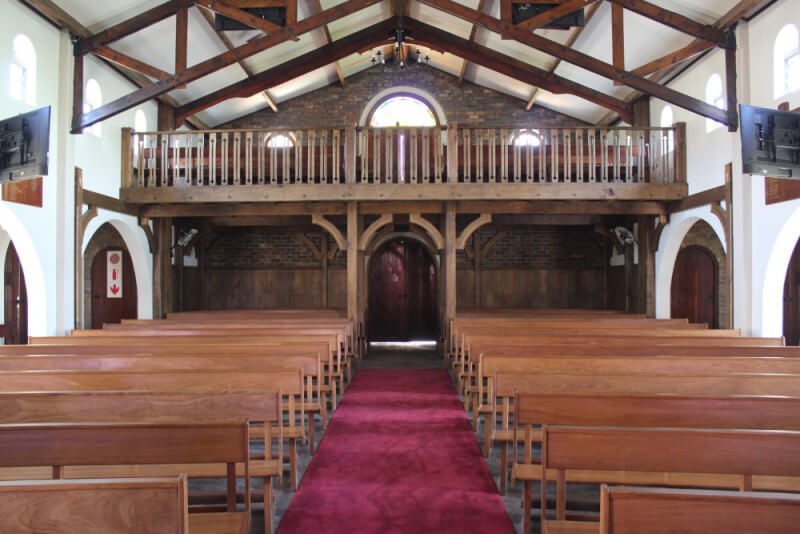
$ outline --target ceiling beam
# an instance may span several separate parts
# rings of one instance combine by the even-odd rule
[[[573,29],[571,34],[565,43],[568,48],[572,48],[576,41],[587,27],[599,9],[603,2],[599,2],[590,6],[586,11],[584,17],[584,25]],[[533,107],[541,89],[537,87],[526,105],[526,111],[529,111]],[[562,61],[560,58],[556,58],[548,70],[549,73],[554,73]]]
[[[346,82],[339,61],[335,61],[334,64],[341,87],[346,87]],[[310,0],[309,5],[314,15],[315,14],[321,12],[322,8],[320,0]],[[331,36],[328,25],[323,26],[324,34],[326,38],[326,42],[329,44],[333,42],[332,36]]]
[[[624,70],[625,66],[624,21],[624,10],[622,6],[618,4],[612,4],[612,61],[614,66],[619,69]],[[622,85],[620,81],[615,81],[614,85]]]
[[[726,32],[712,26],[699,23],[687,17],[660,7],[643,0],[609,0],[613,3],[619,5],[640,15],[679,31],[713,43],[721,48],[731,48]]]
[[[86,38],[82,38],[76,45],[78,52],[85,54],[92,51],[98,47],[120,39],[144,29],[173,15],[181,8],[192,4],[194,0],[171,0],[162,4]]]
[[[650,79],[658,83],[664,79],[672,66],[697,54],[691,54],[692,50],[703,48],[698,55],[714,47],[706,41],[696,39],[687,46],[677,51],[660,58],[633,71],[635,73],[643,76],[647,74],[651,64],[661,63],[660,68],[654,71]],[[729,30],[740,20],[759,7],[772,0],[741,0],[737,4],[721,17],[713,26],[722,30]],[[609,112],[596,124],[605,125],[613,123],[617,118],[614,112]],[[625,99],[629,103],[641,97],[641,92],[635,91]],[[668,58],[674,55],[679,59],[671,64]]]
[[[170,74],[113,50],[104,46],[102,46],[93,52],[113,70],[139,88],[144,87],[152,83],[150,79],[146,78],[143,74],[149,74],[140,70],[150,70],[152,74],[163,73],[164,77],[170,76]],[[65,30],[78,37],[84,38],[92,36],[91,32],[75,19],[51,0],[22,0],[29,8],[59,29]],[[209,129],[199,118],[193,116],[186,119],[192,126],[198,129]],[[157,97],[159,101],[173,108],[177,108],[177,101],[165,94]],[[160,79],[159,75],[152,78]],[[127,66],[122,61],[128,61]]]
[[[214,15],[208,10],[198,6],[199,11],[209,26],[214,32],[226,48],[228,51],[232,50],[236,47],[230,40],[224,32],[216,30],[214,19]],[[267,104],[274,112],[278,112],[278,107],[266,91],[261,93]],[[239,60],[237,63],[248,78],[254,75],[254,73],[243,60]]]
[[[646,76],[663,69],[668,68],[689,58],[713,48],[713,45],[707,41],[697,39],[693,41],[687,46],[645,64],[631,71],[641,76]]]
[[[408,19],[405,26],[412,30],[415,40],[442,47],[449,52],[490,69],[526,83],[543,87],[554,93],[570,93],[630,117],[630,111],[621,100],[614,98],[521,61],[499,53],[489,48],[456,36],[447,32],[413,19]]]
[[[169,73],[139,60],[105,46],[102,46],[94,50],[94,54],[102,58],[104,58],[117,64],[138,73],[143,74],[157,80],[163,79],[171,75]]]
[[[541,27],[546,26],[563,17],[579,10],[597,1],[598,0],[568,0],[556,6],[515,25],[518,29],[528,31],[533,31]]]
[[[189,83],[226,67],[234,63],[294,38],[335,20],[339,19],[379,2],[381,0],[348,0],[318,14],[299,21],[291,27],[283,28],[273,34],[259,37],[232,50],[201,62],[181,72],[117,99],[99,108],[80,115],[73,116],[72,132],[80,132],[84,128],[125,111],[155,97],[170,91],[181,85]]]
[[[452,0],[420,0],[421,2],[497,33],[506,34],[513,39],[553,56],[610,79],[621,81],[626,85],[702,116],[727,124],[732,122],[729,111],[718,108],[703,101],[663,86],[645,78],[617,68],[612,65],[588,55],[536,34],[517,29],[514,25],[476,11]],[[734,109],[731,113],[737,113]]]
[[[467,68],[469,64],[469,61],[465,59],[462,64],[458,79],[458,84],[463,83],[464,78]],[[468,41],[474,41],[477,31],[478,27],[473,23]],[[483,12],[485,0],[480,0],[476,11]]]
[[[252,28],[258,29],[270,34],[274,33],[282,29],[281,27],[276,24],[236,7],[231,6],[226,3],[219,0],[203,0],[198,3],[224,16],[246,25]]]
[[[354,53],[366,46],[380,42],[385,39],[387,32],[396,27],[397,19],[393,17],[357,32],[267,70],[204,96],[180,107],[176,111],[176,122],[188,115],[210,107],[230,98],[246,98],[258,92],[285,82],[327,65],[339,59]]]

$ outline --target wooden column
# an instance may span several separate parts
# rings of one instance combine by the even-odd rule
[[[638,257],[639,263],[638,277],[639,281],[638,288],[639,295],[637,300],[639,304],[639,312],[646,313],[649,318],[655,318],[655,270],[654,221],[652,217],[648,216],[640,216],[638,222],[638,239],[639,253]]]
[[[175,61],[175,73],[177,74],[187,69],[188,35],[188,6],[185,5],[177,10],[176,15],[176,38]],[[176,88],[186,88],[185,84],[179,86]]]
[[[473,233],[474,265],[474,296],[473,300],[475,308],[481,308],[481,247],[478,230]]]
[[[179,245],[174,248],[175,260],[175,288],[174,293],[176,297],[175,306],[175,311],[181,312],[184,311],[183,304],[183,292],[184,258],[184,247]]]
[[[612,4],[612,46],[613,66],[619,69],[625,70],[624,47],[624,9],[622,5],[616,4]],[[615,80],[613,85],[623,85],[622,82]]]
[[[321,308],[328,308],[328,234],[324,230],[321,234],[321,251],[320,255],[321,269],[320,298]]]
[[[355,328],[358,323],[358,302],[357,298],[358,284],[358,223],[357,202],[351,200],[347,205],[347,312],[347,316]]]
[[[167,313],[171,311],[172,303],[171,251],[172,241],[172,218],[167,218],[154,219],[154,230],[157,247],[153,260],[153,319],[160,319],[165,317]]]
[[[358,250],[357,255],[357,310],[358,330],[357,334],[361,339],[362,344],[366,342],[364,329],[365,325],[365,313],[367,306],[367,285],[366,264],[365,260],[366,254],[364,250]],[[357,234],[360,239],[364,232],[365,227],[363,214],[357,217]],[[360,350],[363,356],[364,347],[361,345]]]
[[[728,291],[727,307],[728,315],[728,321],[727,328],[732,329],[734,324],[734,257],[733,220],[733,190],[732,186],[733,172],[733,166],[731,162],[725,165],[725,180],[726,184],[725,209],[727,222],[726,233],[726,262],[728,281],[727,287]]]
[[[458,122],[454,121],[448,125],[447,136],[447,152],[446,156],[447,168],[447,183],[458,183]]]
[[[176,129],[175,118],[175,109],[162,102],[158,101],[157,116],[157,127],[158,131],[171,131]]]
[[[687,183],[687,147],[686,122],[679,122],[674,124],[675,130],[675,137],[674,141],[675,153],[675,163],[676,183]]]
[[[608,309],[609,305],[609,268],[610,258],[609,239],[603,239],[603,309]]]
[[[625,265],[624,263],[625,279],[625,312],[633,312],[633,300],[632,289],[634,281],[633,280],[633,245],[624,244],[624,249]]]
[[[81,53],[76,51],[74,55],[73,86],[73,101],[72,124],[72,134],[79,134],[83,132],[82,124],[83,102],[84,56]]]
[[[729,132],[736,132],[739,126],[738,107],[737,84],[736,42],[736,39],[734,30],[729,30],[728,35],[733,47],[725,50],[726,82],[726,95],[727,101],[726,106],[729,114],[728,127]]]
[[[444,223],[444,260],[445,288],[445,298],[444,335],[448,334],[451,321],[455,318],[456,312],[456,203],[452,201],[448,201],[446,205]]]
[[[83,202],[82,169],[76,167],[74,181],[74,315],[74,329],[83,329],[83,255],[82,251],[83,231],[82,214]]]

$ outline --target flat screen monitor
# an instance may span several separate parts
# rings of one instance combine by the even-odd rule
[[[784,112],[770,109],[744,105],[740,106],[743,173],[773,177],[800,179],[800,113]]]
[[[48,174],[49,133],[50,121],[50,106],[0,121],[0,183],[40,177]]]

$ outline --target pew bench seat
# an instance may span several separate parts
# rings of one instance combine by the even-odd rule
[[[584,521],[571,521],[567,520],[559,521],[551,521],[546,521],[545,526],[542,530],[543,534],[598,534],[600,531],[600,527],[599,523]]]
[[[232,534],[248,534],[248,515],[244,512],[226,512],[224,513],[193,513],[188,515],[189,534],[217,534],[221,533]]]

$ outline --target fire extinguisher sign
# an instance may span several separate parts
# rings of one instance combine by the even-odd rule
[[[107,251],[107,298],[122,298],[123,293],[122,282],[122,251]]]

